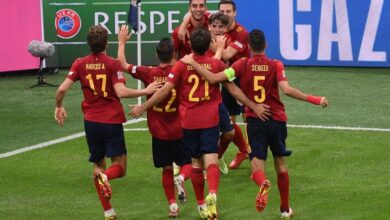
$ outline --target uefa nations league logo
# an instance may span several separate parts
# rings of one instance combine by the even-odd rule
[[[57,36],[64,39],[68,39],[72,38],[76,35],[77,35],[81,28],[81,21],[80,17],[74,10],[68,9],[62,9],[56,12],[55,25],[57,33]]]

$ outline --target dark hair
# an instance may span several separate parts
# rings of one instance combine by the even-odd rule
[[[90,27],[87,34],[87,41],[90,48],[90,51],[93,53],[98,53],[103,51],[106,49],[108,36],[108,32],[106,29],[99,25],[91,27]]]
[[[165,63],[169,63],[172,61],[173,55],[173,47],[172,42],[170,38],[162,38],[156,47],[156,52],[160,62]]]
[[[264,51],[264,50],[266,46],[266,41],[265,37],[264,32],[258,29],[255,29],[251,31],[249,35],[249,44],[253,51],[256,52],[260,52]]]
[[[222,25],[227,26],[229,23],[229,18],[227,16],[220,12],[219,12],[212,14],[209,19],[208,21],[209,23],[210,24],[216,21],[220,21]]]
[[[233,11],[236,11],[236,5],[234,1],[232,0],[221,0],[218,4],[218,10],[220,7],[220,5],[225,4],[229,4],[233,6]]]
[[[192,1],[193,0],[189,0],[189,5],[191,5]],[[207,0],[204,0],[205,4],[207,4]]]
[[[194,52],[199,55],[204,55],[205,53],[208,49],[210,45],[211,39],[211,33],[202,27],[198,27],[191,33],[190,38],[191,46]]]

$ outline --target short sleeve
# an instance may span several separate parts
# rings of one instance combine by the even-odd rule
[[[245,73],[244,74],[246,62],[247,59],[246,58],[242,58],[238,60],[231,65],[231,67],[234,71],[237,78],[241,78]]]
[[[73,81],[75,81],[79,80],[80,76],[79,73],[80,75],[79,68],[81,59],[79,58],[77,59],[73,62],[73,63],[67,76],[67,78]]]
[[[183,73],[185,66],[185,64],[180,61],[179,61],[175,63],[174,67],[173,67],[171,72],[169,73],[167,78],[167,82],[174,83],[172,84],[177,85],[177,83],[180,79]]]
[[[175,28],[172,34],[172,36],[173,46],[174,50],[179,50],[182,44],[182,42],[178,37],[178,33],[179,27]]]
[[[278,82],[281,81],[288,81],[288,80],[285,74],[285,69],[283,63],[280,61],[277,60],[275,61],[276,63],[275,67],[277,80]]]
[[[122,71],[121,65],[119,61],[117,60],[116,59],[113,63],[113,66],[112,71],[113,71],[111,75],[112,85],[115,85],[117,83],[121,83],[125,84],[126,83],[126,79]]]
[[[146,81],[145,80],[149,74],[151,68],[150,67],[142,66],[138,66],[131,64],[130,63],[128,70],[128,72],[133,78],[138,79],[144,81]]]
[[[229,44],[228,46],[229,46],[235,49],[239,52],[243,52],[248,46],[248,32],[246,30],[242,29],[241,31],[237,32],[236,39]],[[241,28],[242,27],[238,27],[237,29]]]

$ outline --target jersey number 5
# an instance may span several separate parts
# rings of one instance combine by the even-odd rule
[[[101,91],[103,92],[103,96],[106,97],[107,97],[106,86],[107,79],[106,74],[97,74],[96,76],[96,80],[102,80]],[[93,75],[90,74],[86,75],[86,78],[89,82],[90,88],[94,91],[94,95],[96,95],[98,94],[95,88],[92,76]]]
[[[198,76],[193,74],[194,75],[190,75],[189,79],[188,77],[188,82],[191,83],[194,81],[194,84],[189,94],[189,101],[193,102],[197,102],[206,100],[210,100],[209,91],[209,82],[205,80],[204,83],[205,83],[204,87],[205,89],[205,93],[204,97],[198,98],[200,97],[194,97],[194,94],[196,90],[199,86],[200,80]]]
[[[264,102],[266,97],[265,94],[265,88],[261,85],[261,81],[263,81],[265,80],[265,76],[254,76],[254,90],[255,92],[260,91],[260,96],[256,95],[255,94],[254,98],[257,103],[262,103]]]

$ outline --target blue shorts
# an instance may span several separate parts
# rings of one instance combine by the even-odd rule
[[[251,148],[251,152],[248,157],[252,160],[254,156],[256,158],[266,160],[267,158],[268,145],[274,157],[285,156],[290,156],[292,152],[286,149],[286,145],[285,141],[287,137],[287,131],[286,122],[278,121],[271,119],[264,122],[257,118],[247,118],[247,130],[249,142]]]
[[[122,124],[112,124],[100,123],[92,122],[84,120],[84,124],[86,136],[90,154],[89,161],[96,163],[102,160],[105,156],[110,157],[119,156],[127,154],[124,136],[123,128]]]
[[[183,146],[182,139],[174,140],[163,140],[152,137],[152,146],[153,158],[154,166],[157,168],[162,167],[171,166],[174,161],[177,165],[182,166],[186,164],[191,164],[191,158],[184,150]]]
[[[219,106],[219,124],[220,132],[225,133],[226,133],[233,130],[233,124],[229,116],[229,113],[226,107],[222,102]]]
[[[235,116],[239,115],[243,112],[244,108],[244,107],[239,104],[238,103],[234,97],[223,87],[221,93],[223,102],[227,109],[229,113],[229,115]]]
[[[183,140],[185,151],[193,158],[202,158],[203,154],[214,153],[218,153],[219,130],[219,126],[209,128],[201,129],[183,129]]]

